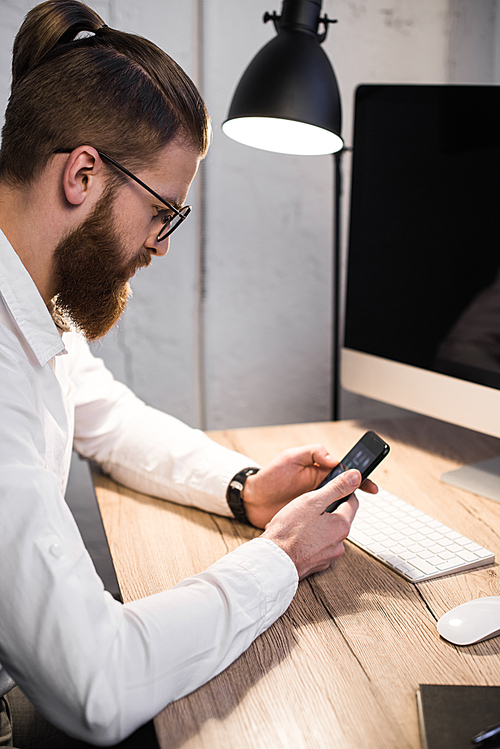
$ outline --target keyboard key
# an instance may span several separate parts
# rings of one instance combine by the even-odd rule
[[[405,561],[407,561],[415,557],[415,553],[407,549],[402,552],[400,552],[399,556]]]
[[[441,528],[442,526],[442,525],[439,521],[432,519],[434,520],[430,520],[427,522],[427,526],[433,528]]]
[[[464,549],[464,550],[461,551],[457,553],[457,556],[468,562],[474,561],[477,558],[475,554]]]
[[[418,532],[416,533],[411,533],[413,540],[418,543],[419,543],[425,540],[426,538],[425,534]],[[411,526],[408,526],[408,528],[411,532]]]
[[[418,568],[422,572],[425,574],[432,574],[435,570],[435,566],[426,561],[422,559],[418,559],[413,562],[414,566]]]
[[[409,571],[413,572],[414,568],[410,565],[407,563],[403,563],[401,564],[396,566],[397,570],[404,574],[408,572]]]
[[[428,550],[424,550],[419,553],[420,558],[425,559],[427,559],[433,556],[433,552],[432,552]]]
[[[439,554],[439,556],[444,560],[449,560],[455,558],[455,554],[449,551],[444,551]]]
[[[490,556],[491,554],[492,553],[483,548],[479,549],[481,550],[476,551],[477,558],[478,557],[482,559]],[[490,560],[493,561],[494,561],[494,559]]]
[[[406,576],[410,578],[411,580],[416,582],[423,578],[422,572],[417,569],[412,569],[414,570],[409,570],[406,572]]]
[[[428,538],[434,541],[438,541],[441,540],[442,536],[443,535],[433,530],[431,531],[433,532],[429,533]]]
[[[428,564],[436,566],[442,562],[443,561],[439,556],[435,555],[435,556],[429,558],[427,561]]]
[[[444,547],[439,544],[435,543],[430,547],[428,547],[428,550],[432,552],[437,555],[438,555],[443,551]]]
[[[408,547],[410,551],[412,551],[418,554],[422,551],[424,551],[424,547],[422,547],[419,543],[415,543]]]
[[[435,546],[434,542],[428,539],[423,539],[425,540],[420,541],[421,545],[425,548],[430,549]]]

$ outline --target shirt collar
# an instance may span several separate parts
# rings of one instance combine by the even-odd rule
[[[54,356],[66,352],[61,336],[33,280],[5,235],[0,229],[0,292],[9,311],[33,352],[42,367]]]

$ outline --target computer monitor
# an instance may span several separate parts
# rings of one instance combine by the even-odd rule
[[[341,360],[341,382],[347,390],[485,433],[500,437],[500,86],[426,85],[363,85],[356,89],[344,337]],[[469,469],[462,469],[447,479],[474,492],[500,499],[500,459]]]

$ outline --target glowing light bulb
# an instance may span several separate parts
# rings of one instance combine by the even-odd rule
[[[297,155],[317,155],[335,153],[343,147],[343,141],[338,135],[319,127],[298,121],[266,117],[242,117],[226,121],[222,126],[224,133],[238,142],[264,150]]]

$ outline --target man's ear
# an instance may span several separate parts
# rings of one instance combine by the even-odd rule
[[[63,174],[63,186],[65,197],[70,204],[76,206],[82,205],[96,190],[101,191],[102,185],[102,161],[96,149],[90,146],[80,146],[69,155]]]

